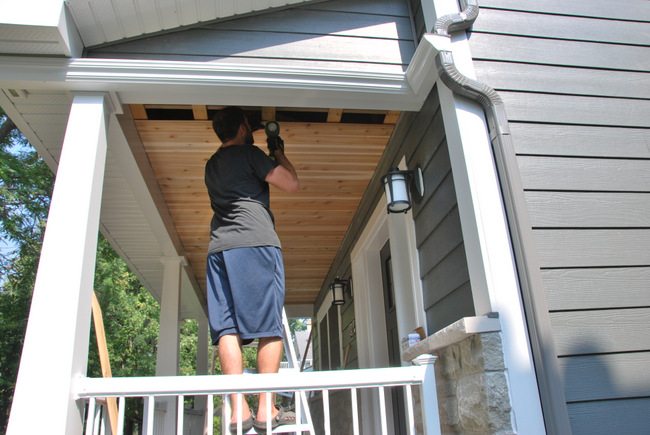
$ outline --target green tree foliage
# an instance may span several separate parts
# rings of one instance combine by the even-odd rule
[[[100,237],[98,244],[94,287],[101,308],[112,374],[116,377],[147,376],[155,375],[156,354],[159,325],[159,305],[148,291],[141,286],[137,278],[129,271],[125,262],[118,257],[105,239]],[[132,433],[141,423],[143,416],[143,401],[130,399],[127,404],[125,415],[125,433]],[[96,340],[94,325],[91,329],[88,363],[88,376],[101,378],[102,374]]]
[[[12,123],[0,112],[0,245],[2,249],[0,253],[0,429],[5,430],[15,383],[34,281],[51,193],[52,175],[46,165],[28,145],[26,141]]]
[[[302,331],[307,330],[308,326],[307,323],[309,319],[303,318],[292,318],[288,320],[289,324],[290,332],[294,333],[298,331]]]
[[[100,237],[98,245],[95,279],[95,291],[101,307],[113,376],[119,377],[155,375],[156,354],[159,325],[159,305],[147,290],[141,286],[136,276],[129,271],[125,262],[118,257],[105,239]],[[91,333],[91,344],[88,362],[88,376],[102,377],[96,345],[94,328]]]

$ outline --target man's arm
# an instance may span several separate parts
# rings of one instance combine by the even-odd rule
[[[299,181],[295,169],[284,153],[282,149],[275,149],[274,156],[279,165],[270,171],[266,176],[265,181],[281,190],[288,192],[297,192],[299,189]]]

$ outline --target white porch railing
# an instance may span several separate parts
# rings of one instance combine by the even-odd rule
[[[322,392],[323,427],[311,428],[307,422],[301,420],[301,400],[295,400],[297,425],[278,427],[274,432],[289,432],[299,434],[305,432],[331,434],[330,419],[330,391],[349,390],[351,400],[351,434],[360,434],[359,401],[358,392],[367,390],[375,393],[379,400],[370,400],[375,406],[370,408],[372,416],[379,419],[378,433],[385,435],[389,433],[389,412],[386,405],[386,388],[401,386],[404,390],[407,432],[412,435],[422,433],[429,435],[439,435],[440,430],[434,370],[435,357],[424,355],[414,361],[414,365],[409,367],[267,374],[253,374],[218,376],[194,376],[115,378],[79,378],[76,383],[77,399],[88,403],[85,431],[87,435],[109,433],[103,417],[104,413],[98,411],[102,400],[108,397],[118,397],[118,413],[117,434],[123,435],[125,398],[144,398],[145,415],[144,434],[151,435],[160,433],[155,420],[155,398],[175,398],[177,413],[175,429],[167,428],[164,433],[183,434],[184,404],[185,397],[207,397],[207,405],[204,434],[213,434],[212,412],[214,396],[225,396],[232,393],[253,394],[263,392]],[[413,387],[420,389],[419,404],[414,400]]]

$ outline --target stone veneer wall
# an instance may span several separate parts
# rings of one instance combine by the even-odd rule
[[[438,358],[435,367],[442,435],[486,435],[491,434],[498,435],[515,434],[512,424],[510,399],[504,364],[501,339],[499,331],[472,335],[459,342],[436,351]]]

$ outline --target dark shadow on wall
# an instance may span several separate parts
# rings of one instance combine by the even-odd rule
[[[618,353],[605,353],[597,338],[589,337],[572,347],[570,354],[559,358],[559,366],[564,381],[568,412],[573,435],[650,434],[650,358],[650,352]]]

